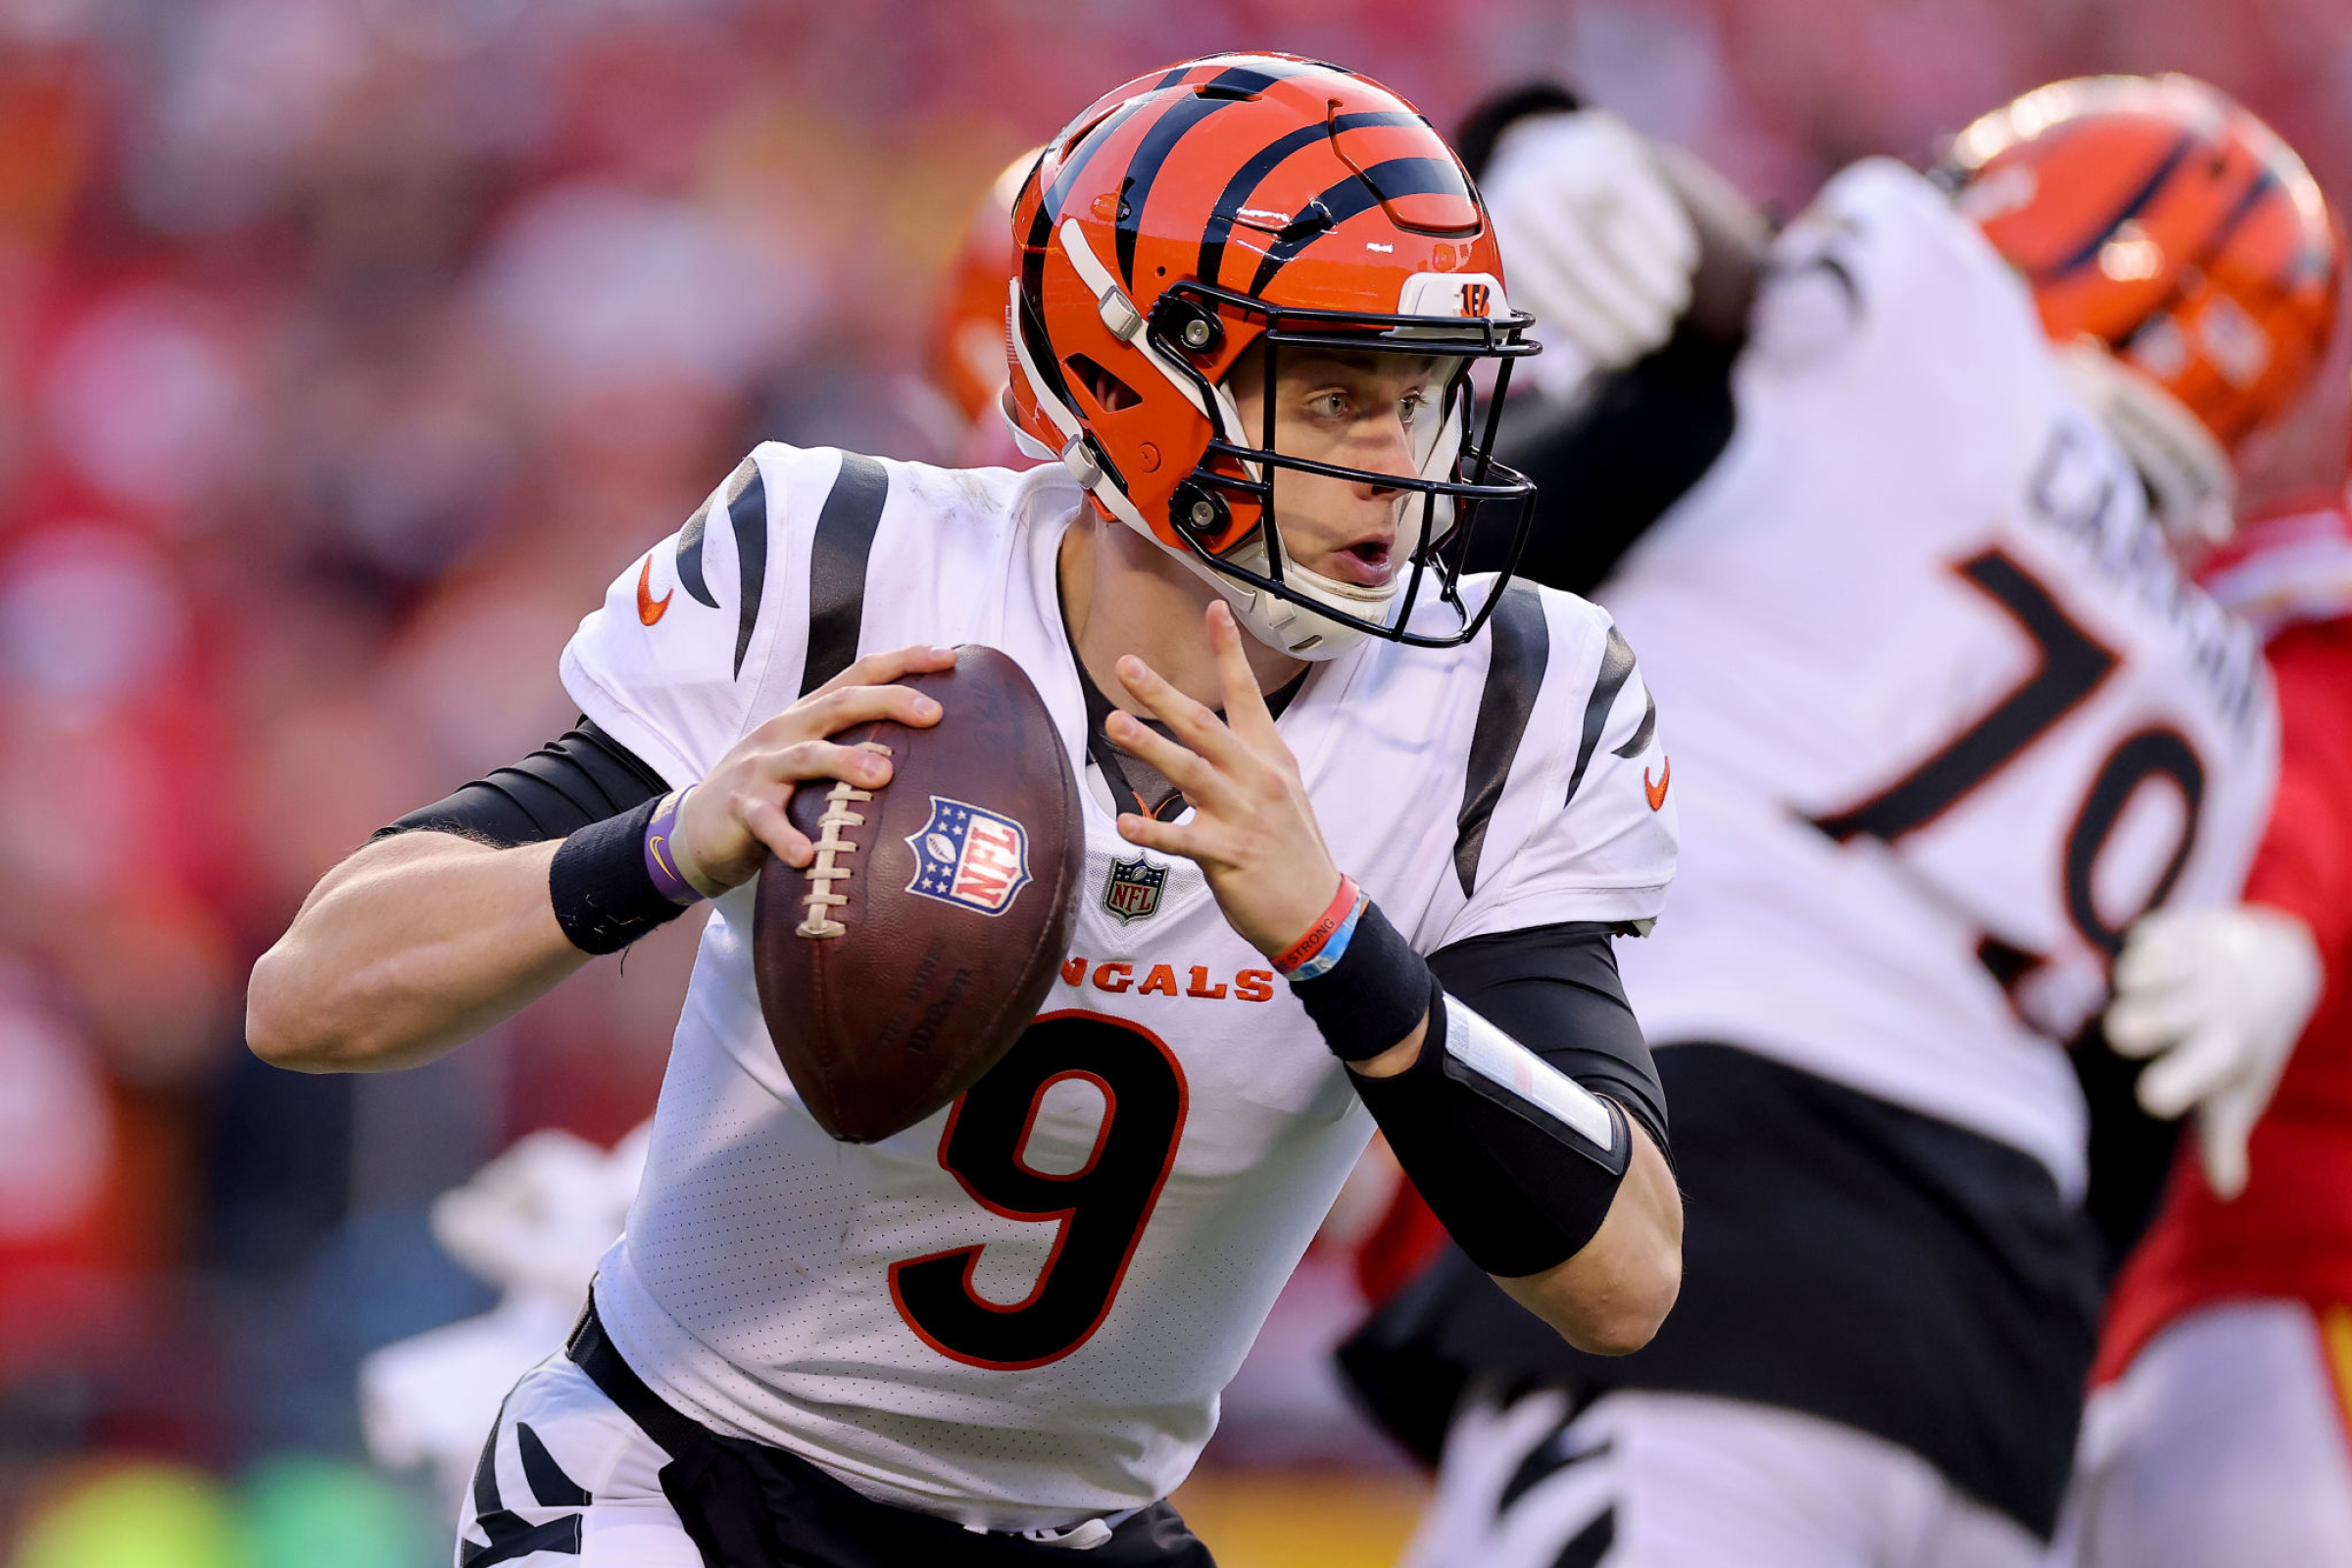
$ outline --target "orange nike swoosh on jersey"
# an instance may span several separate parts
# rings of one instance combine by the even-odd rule
[[[1655,783],[1651,783],[1646,765],[1643,774],[1644,789],[1650,808],[1654,811],[1661,809],[1671,782],[1671,757],[1663,760],[1661,775]]]
[[[651,627],[662,618],[675,592],[674,588],[658,601],[651,594],[651,570],[652,557],[650,552],[644,562],[637,586],[637,610],[642,624]]]

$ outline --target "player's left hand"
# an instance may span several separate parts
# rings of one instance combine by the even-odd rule
[[[1174,824],[1128,812],[1117,817],[1118,832],[1130,842],[1199,863],[1229,924],[1263,954],[1276,956],[1298,941],[1324,911],[1340,888],[1341,876],[1322,837],[1295,759],[1280,736],[1258,687],[1230,608],[1219,600],[1205,612],[1209,642],[1218,660],[1224,716],[1183,694],[1134,655],[1120,658],[1114,673],[1136,705],[1168,726],[1176,739],[1162,737],[1129,712],[1113,712],[1104,728],[1112,742],[1166,776],[1195,809],[1189,820]]]
[[[2248,1140],[2319,998],[2324,973],[2316,947],[2303,921],[2261,906],[2157,911],[2135,924],[2114,968],[2115,998],[2105,1017],[2110,1046],[2126,1056],[2152,1058],[2138,1080],[2137,1099],[2148,1114],[2169,1119],[2195,1107],[2200,1156],[2209,1186],[2225,1201],[2246,1186]]]

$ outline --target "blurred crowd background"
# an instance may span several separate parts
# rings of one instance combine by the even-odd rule
[[[1212,48],[1276,48],[1337,60],[1387,80],[1446,125],[1490,88],[1552,74],[1711,161],[1784,214],[1852,157],[1880,150],[1921,160],[1972,115],[2039,80],[2091,70],[2192,70],[2244,99],[2296,144],[2339,202],[2352,196],[2352,9],[2335,0],[0,0],[0,1561],[35,1568],[390,1568],[448,1560],[434,1490],[365,1466],[353,1370],[371,1348],[487,1309],[493,1293],[435,1246],[427,1203],[523,1133],[555,1127],[609,1145],[651,1110],[694,936],[675,926],[431,1069],[371,1079],[307,1079],[259,1066],[241,1045],[243,977],[319,873],[387,820],[566,727],[555,655],[606,585],[763,437],[935,460],[961,446],[953,406],[922,379],[935,293],[972,206],[1004,163],[1127,75]],[[1310,1371],[1324,1339],[1278,1323],[1210,1460],[1224,1470],[1373,1452],[1336,1437]],[[1347,1316],[1344,1269],[1305,1281],[1310,1325]],[[1278,1519],[1284,1493],[1227,1492]]]

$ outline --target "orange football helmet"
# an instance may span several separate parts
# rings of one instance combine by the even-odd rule
[[[2232,489],[2229,454],[2301,396],[2325,355],[2335,321],[2341,242],[2324,196],[2298,157],[2263,122],[2216,89],[2184,75],[2087,77],[2046,85],[1979,120],[1956,137],[1945,169],[1960,207],[2030,284],[2048,335],[2067,350],[2077,381],[2146,476],[2168,526],[2226,536]]]
[[[1511,565],[1532,517],[1533,485],[1489,456],[1511,359],[1537,352],[1504,298],[1499,256],[1485,208],[1452,150],[1410,104],[1366,77],[1334,66],[1280,54],[1209,56],[1140,77],[1097,101],[1050,143],[1023,184],[1012,215],[1018,266],[1010,287],[1008,413],[1039,456],[1059,457],[1103,514],[1152,538],[1218,587],[1255,636],[1299,658],[1326,659],[1367,633],[1419,646],[1451,646],[1474,636],[1498,594],[1466,609],[1450,539],[1471,526],[1511,526]],[[1272,449],[1272,393],[1282,348],[1305,346],[1431,357],[1452,364],[1442,402],[1415,428],[1417,479],[1287,458]],[[1379,588],[1337,582],[1287,561],[1273,514],[1272,470],[1284,468],[1362,479],[1398,492],[1399,556],[1410,569]],[[1223,383],[1238,359],[1264,343],[1267,421],[1253,441]],[[1499,364],[1483,438],[1474,438],[1469,367],[1484,360]],[[1407,626],[1427,577],[1454,617],[1443,630]]]

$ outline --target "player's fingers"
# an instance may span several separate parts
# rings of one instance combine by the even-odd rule
[[[1140,847],[1195,860],[1195,835],[1190,825],[1181,826],[1132,812],[1117,815],[1115,827],[1123,839]]]
[[[2196,961],[2210,941],[2197,925],[2178,918],[2180,911],[2158,910],[2133,924],[2112,970],[2117,989],[2151,988],[2181,983],[2195,972]]]
[[[1676,193],[1661,179],[1628,185],[1621,193],[1623,224],[1630,243],[1639,243],[1641,255],[1664,274],[1678,277],[1686,287],[1700,255],[1695,226]]]
[[[2197,1133],[2200,1160],[2210,1189],[2226,1202],[2242,1194],[2249,1174],[2249,1140],[2259,1111],[2252,1098],[2227,1092],[2199,1110]]]
[[[836,734],[858,724],[886,719],[919,729],[936,723],[944,713],[940,702],[915,688],[895,684],[845,686],[813,696],[795,706],[777,722],[772,738],[783,741]]]
[[[1666,240],[1650,229],[1635,208],[1628,207],[1613,215],[1613,221],[1600,232],[1599,241],[1618,262],[1617,274],[1653,314],[1649,320],[1671,323],[1690,301],[1690,274],[1675,261]]]
[[[1114,674],[1129,695],[1152,715],[1169,726],[1178,740],[1218,768],[1227,770],[1246,760],[1246,753],[1223,721],[1208,708],[1181,692],[1138,657],[1127,654],[1114,663]]]
[[[862,790],[877,789],[888,783],[893,771],[889,756],[862,746],[851,747],[824,740],[807,740],[760,756],[756,776],[762,781],[792,783],[818,780],[843,781]]]
[[[937,672],[953,667],[956,658],[956,649],[940,645],[912,644],[870,654],[856,661],[809,695],[823,695],[846,687],[876,686],[897,681],[911,673]]]
[[[2199,994],[2192,989],[2135,990],[2118,995],[2105,1014],[2105,1029],[2109,1045],[2120,1054],[2135,1058],[2153,1055],[2194,1031],[2204,1018]]]
[[[1606,225],[1616,220],[1613,209],[1592,213],[1580,225],[1573,262],[1561,270],[1561,278],[1578,292],[1592,312],[1614,323],[1621,334],[1620,354],[1627,345],[1641,346],[1661,337],[1658,308],[1645,298],[1628,264],[1615,253],[1605,239]],[[1560,260],[1572,260],[1564,253]]]
[[[1244,635],[1228,604],[1221,599],[1211,602],[1205,612],[1207,635],[1218,663],[1226,725],[1249,743],[1262,750],[1268,743],[1281,747],[1272,717],[1248,658]]]
[[[1214,768],[1198,755],[1154,731],[1131,714],[1115,710],[1105,721],[1104,732],[1114,745],[1160,772],[1192,801],[1214,789],[1218,779]]]
[[[1519,288],[1519,302],[1537,315],[1544,327],[1564,334],[1595,361],[1606,367],[1626,362],[1633,350],[1634,332],[1578,281],[1578,269],[1585,265],[1582,241],[1575,241],[1575,255],[1564,257],[1554,247],[1528,247],[1510,266],[1511,276]]]
[[[737,816],[748,833],[766,848],[779,859],[796,868],[806,868],[813,859],[813,848],[809,841],[791,824],[780,803],[767,797],[742,794],[732,803]]]
[[[2198,1032],[2149,1065],[2139,1076],[2135,1097],[2147,1114],[2163,1119],[2177,1118],[2229,1081],[2241,1065],[2231,1038],[2222,1030],[2210,1029]]]

